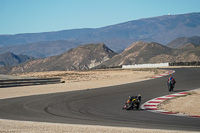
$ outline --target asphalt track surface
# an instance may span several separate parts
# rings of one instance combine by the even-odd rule
[[[122,110],[122,108],[129,95],[133,95],[142,94],[142,103],[159,96],[200,88],[200,68],[180,68],[178,69],[172,69],[176,71],[173,75],[177,82],[175,88],[175,92],[168,92],[166,85],[167,76],[161,78],[143,81],[141,82],[127,84],[123,85],[78,91],[51,94],[39,95],[16,98],[4,99],[0,100],[0,118],[5,119],[28,121],[46,122],[55,123],[83,124],[84,125],[99,125],[108,126],[129,127],[146,128],[159,129],[178,130],[193,131],[200,131],[200,119],[198,118],[183,117],[154,113],[142,109],[136,110],[129,110],[131,111]]]

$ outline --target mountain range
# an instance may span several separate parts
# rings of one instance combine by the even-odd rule
[[[69,50],[69,49],[77,47],[80,43],[76,42],[77,43],[73,43],[69,41],[61,40],[57,40],[59,41],[52,41],[40,42],[25,44],[21,45],[13,46],[4,47],[0,48],[0,53],[4,53],[6,51],[11,51],[16,54],[21,54],[30,56],[36,58],[43,58],[58,55],[63,53]]]
[[[178,49],[170,48],[166,46],[162,45],[158,43],[152,42],[145,42],[140,41],[133,43],[130,47],[126,48],[123,52],[115,56],[109,60],[103,63],[99,66],[96,68],[107,67],[111,67],[125,65],[139,64],[150,63],[155,63],[174,62],[185,62],[200,61],[200,46],[194,44],[188,43],[181,45]]]
[[[117,54],[110,49],[104,44],[100,43],[101,44],[92,44],[82,45],[72,49],[60,55],[56,56],[48,57],[49,58],[39,59],[35,60],[15,66],[9,70],[9,73],[18,73],[27,72],[46,71],[55,71],[74,70],[87,70],[92,68],[100,64],[116,55]]]
[[[114,67],[118,67],[122,65],[127,65],[147,63],[153,63],[176,62],[191,62],[195,61],[200,62],[200,45],[189,43],[184,44],[177,48],[176,49],[165,46],[155,42],[147,42],[139,41],[134,43],[124,50],[122,53],[118,54],[111,50],[106,45],[101,43],[97,44],[91,44],[83,45],[73,48],[66,52],[62,54],[55,56],[45,58],[41,59],[38,59],[23,63],[13,67],[3,67],[0,69],[0,73],[4,73],[8,74],[30,72],[49,71],[82,70],[87,70],[97,68]]]
[[[129,46],[134,42],[140,41],[151,42],[155,42],[166,45],[171,41],[179,37],[185,37],[200,36],[200,13],[188,13],[190,14],[167,15],[149,18],[145,18],[108,26],[99,28],[95,28],[77,29],[67,30],[52,32],[34,33],[30,33],[11,35],[0,35],[0,53],[4,53],[10,51],[19,54],[25,54],[36,58],[47,57],[61,54],[69,49],[74,48],[80,45],[88,44],[103,43],[107,45],[111,49],[115,51],[123,50]],[[169,44],[168,46],[174,47],[173,45]]]
[[[16,55],[16,54],[9,52],[7,52],[3,54],[0,54],[0,66],[14,66],[27,61],[33,60],[33,58],[25,55],[21,55],[20,53],[20,55]]]
[[[196,45],[200,45],[200,37],[198,36],[193,36],[191,37],[183,37],[177,38],[168,43],[167,46],[173,48],[178,48],[187,43],[191,43]]]

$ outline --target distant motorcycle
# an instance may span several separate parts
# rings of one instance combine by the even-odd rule
[[[122,109],[130,110],[131,109],[139,109],[141,100],[141,95],[137,95],[139,96],[129,96],[129,98],[125,103],[124,107]]]
[[[175,80],[172,76],[170,76],[166,84],[168,85],[168,88],[169,92],[173,91],[176,81]]]
[[[173,91],[174,87],[175,84],[170,81],[168,83],[168,88],[169,92]]]

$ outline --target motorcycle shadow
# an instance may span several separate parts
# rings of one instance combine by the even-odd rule
[[[145,109],[140,108],[138,109],[132,109],[128,110],[124,109],[122,110],[129,111],[145,111]]]

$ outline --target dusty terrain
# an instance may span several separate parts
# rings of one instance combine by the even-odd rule
[[[176,113],[181,113],[190,115],[194,115],[195,117],[195,115],[200,116],[200,104],[199,106],[200,100],[200,89],[199,89],[197,90],[196,90],[192,92],[185,96],[181,96],[173,99],[171,100],[167,100],[167,101],[162,103],[159,107],[161,109]]]
[[[60,77],[62,81],[65,81],[65,83],[37,86],[30,86],[9,88],[1,88],[0,91],[0,98],[6,98],[23,96],[39,94],[51,93],[60,92],[71,91],[76,90],[89,89],[116,85],[139,81],[149,79],[155,75],[165,72],[163,70],[159,71],[155,69],[142,69],[144,70],[139,69],[135,70],[129,69],[110,69],[108,70],[86,71],[62,71],[46,72],[42,72],[30,73],[20,74],[20,76],[37,77],[48,77],[46,78],[55,77]]]
[[[154,69],[145,69],[141,70],[139,69],[135,70],[129,69],[112,69],[110,70],[87,71],[73,72],[56,72],[34,73],[29,73],[20,75],[20,76],[49,77],[61,77],[65,83],[49,85],[27,86],[23,87],[3,88],[0,89],[0,99],[14,97],[33,95],[40,94],[60,92],[71,91],[85,89],[89,89],[101,87],[128,83],[131,82],[135,82],[149,79],[154,76],[163,73],[163,71],[158,71]],[[143,133],[185,133],[182,131],[174,131],[146,129],[131,128],[117,127],[95,126],[76,125],[66,124],[61,124],[30,122],[19,121],[7,120],[0,119],[0,132],[11,133],[9,132],[16,133],[27,133],[44,132],[49,133],[54,132],[58,133],[65,132],[74,132],[78,133],[83,132],[97,132],[95,133],[103,132],[114,133],[119,132],[123,133],[127,132],[138,133],[138,132]]]

